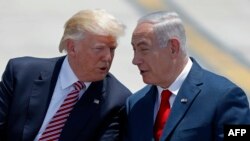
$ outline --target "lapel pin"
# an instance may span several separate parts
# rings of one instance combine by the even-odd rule
[[[188,99],[186,98],[182,98],[181,101],[181,103],[187,103],[188,101]]]
[[[100,102],[98,99],[94,99],[94,103],[97,104],[101,103]]]

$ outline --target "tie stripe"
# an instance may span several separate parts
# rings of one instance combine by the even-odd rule
[[[75,88],[72,92],[68,94],[64,101],[47,126],[40,138],[39,141],[57,141],[59,138],[63,128],[69,116],[71,111],[78,100],[80,90],[84,88],[85,86],[82,82],[78,81],[75,83],[74,84],[74,88]]]

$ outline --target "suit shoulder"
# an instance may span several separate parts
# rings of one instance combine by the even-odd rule
[[[52,62],[56,62],[60,57],[52,58],[41,58],[33,57],[25,56],[27,57],[22,57],[14,58],[9,60],[9,63],[12,64],[17,67],[40,67],[44,64],[48,65],[52,63]]]
[[[36,76],[42,72],[50,72],[54,70],[56,64],[60,58],[62,59],[65,57],[49,58],[44,58],[26,57],[20,57],[18,58],[14,58],[9,60],[5,69],[4,74],[9,75],[21,77],[24,79],[29,77],[30,76]]]
[[[113,75],[110,73],[109,72],[106,78],[107,81],[109,86],[107,87],[113,88],[111,89],[115,92],[121,93],[122,91],[122,94],[126,96],[126,97],[131,95],[132,94],[130,90],[123,84]]]
[[[236,84],[227,78],[223,76],[219,75],[209,71],[205,70],[205,74],[207,75],[204,75],[204,82],[205,84],[209,84],[211,87],[215,87],[217,89],[219,88],[224,89],[228,88],[239,87]]]
[[[152,86],[153,85],[146,85],[146,86],[136,92],[131,96],[129,97],[129,101],[131,101],[138,100],[142,98],[151,90]]]
[[[192,83],[195,82],[201,83],[200,82],[204,85],[201,86],[205,88],[203,89],[208,89],[209,87],[209,91],[217,90],[216,94],[218,94],[218,92],[224,92],[230,89],[238,87],[237,85],[232,82],[232,81],[225,77],[215,73],[208,71],[210,70],[203,69],[195,60],[191,60],[193,61],[193,64],[190,72],[187,78],[188,78],[187,80]]]
[[[246,94],[243,90],[242,88],[241,88],[237,85],[227,78],[223,76],[205,70],[205,74],[204,72],[202,79],[203,79],[203,84],[200,86],[202,90],[202,92],[201,94],[205,96],[206,95],[211,97],[216,100],[219,105],[224,101],[224,103],[226,99],[231,100],[229,99],[234,99],[235,102],[238,101],[238,103],[240,98],[241,104],[245,103],[248,103]],[[247,105],[249,104],[245,104]]]

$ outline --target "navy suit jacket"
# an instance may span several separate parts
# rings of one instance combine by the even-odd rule
[[[237,86],[225,78],[214,74],[203,69],[193,60],[193,65],[189,74],[183,83],[173,104],[169,118],[164,128],[163,134],[160,140],[161,141],[223,141],[223,124],[250,124],[250,116],[249,105],[245,93]],[[125,136],[125,140],[130,141],[153,141],[153,132],[154,120],[153,118],[155,101],[157,92],[157,87],[152,85],[148,85],[133,95],[128,98],[126,106],[127,114],[127,124]]]
[[[43,122],[53,93],[62,63],[65,57],[52,58],[48,59],[42,59],[27,57],[22,57],[24,58],[11,59],[7,65],[0,84],[0,141],[33,141]],[[131,93],[128,89],[119,82],[114,76],[109,73],[102,81],[93,82],[82,97],[76,104],[64,127],[60,137],[60,141],[95,141],[99,140],[106,141],[114,141],[119,136],[120,124],[121,119],[120,115],[125,109],[124,107],[126,99]],[[97,99],[100,101],[99,104],[92,102]]]

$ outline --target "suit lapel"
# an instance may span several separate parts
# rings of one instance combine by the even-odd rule
[[[60,137],[60,140],[76,140],[76,138],[79,134],[81,132],[84,130],[88,130],[87,127],[88,121],[95,115],[96,111],[100,108],[103,101],[103,95],[105,92],[105,91],[104,81],[99,81],[97,82],[93,82],[87,90],[83,95],[79,101],[77,102],[66,123]],[[74,131],[71,130],[73,129]]]
[[[56,82],[64,57],[61,57],[58,61],[58,59],[50,61],[47,66],[43,66],[47,69],[45,70],[40,72],[40,74],[34,81],[33,86],[31,86],[31,93],[29,102],[28,107],[28,111],[26,119],[27,119],[24,126],[23,135],[23,140],[28,141],[32,141],[35,137],[39,130],[43,122],[43,120],[45,116],[52,96]]]
[[[149,92],[146,96],[145,99],[147,100],[143,101],[146,103],[142,104],[146,106],[144,107],[146,111],[145,116],[140,118],[142,119],[146,118],[144,119],[146,120],[144,124],[145,124],[145,127],[146,128],[141,128],[147,131],[143,133],[146,133],[146,135],[144,134],[141,136],[145,136],[145,140],[152,140],[153,138],[154,121],[154,109],[156,98],[156,96],[157,90],[155,86],[152,86],[151,90]],[[145,123],[149,123],[150,124],[146,124]],[[137,130],[140,131],[140,130],[141,129]]]
[[[201,90],[199,86],[202,84],[201,80],[200,80],[202,76],[202,72],[200,67],[193,59],[193,65],[190,72],[187,77],[185,81],[184,81],[180,90],[173,104],[169,118],[166,125],[165,125],[162,137],[161,136],[161,141],[167,140],[170,136],[171,132],[173,132],[175,128],[183,118],[187,111],[190,107],[195,99],[197,97]]]
[[[154,117],[154,108],[157,90],[155,86],[151,86],[150,90],[147,92],[145,94],[142,99],[141,99],[132,107],[134,108],[130,110],[130,117],[132,114],[133,118],[133,125],[130,125],[134,127],[133,131],[135,132],[134,135],[137,139],[135,140],[151,140],[153,139],[153,135]],[[133,116],[134,115],[136,116]]]

